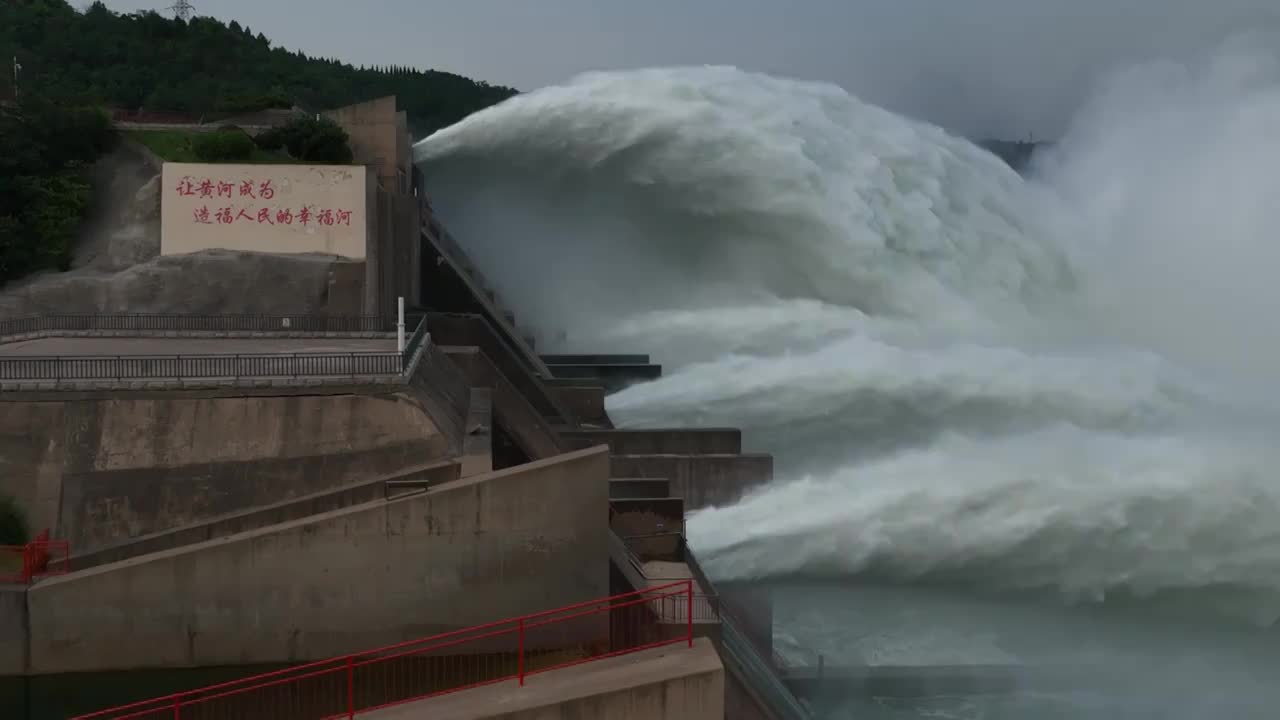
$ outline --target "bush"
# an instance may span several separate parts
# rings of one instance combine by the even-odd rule
[[[328,118],[317,118],[313,116],[300,116],[285,124],[262,133],[254,139],[258,146],[267,151],[274,151],[284,148],[293,159],[307,162],[345,164],[352,162],[353,154],[349,144],[349,137],[345,130]]]
[[[38,96],[28,95],[19,106],[0,106],[0,285],[36,271],[53,268],[66,269],[70,266],[72,242],[88,207],[92,192],[84,170],[112,147],[117,138],[108,118],[100,109],[56,105]]]
[[[28,526],[24,515],[13,498],[5,495],[0,495],[0,545],[21,545],[26,543],[30,538]]]
[[[242,131],[226,130],[219,130],[214,132],[202,134],[195,139],[192,144],[193,151],[197,158],[204,162],[224,162],[245,161],[251,159],[256,147],[253,139]]]

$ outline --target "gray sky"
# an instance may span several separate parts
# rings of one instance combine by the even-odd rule
[[[793,77],[836,82],[861,98],[971,135],[1013,137],[1057,135],[1099,70],[1132,58],[1184,55],[1213,44],[1235,30],[1280,27],[1280,0],[648,0],[220,0],[191,0],[200,14],[238,20],[283,46],[363,64],[400,64],[436,68],[527,90],[565,80],[581,71],[689,64],[726,64]],[[167,6],[172,0],[105,0],[111,9],[127,11]]]

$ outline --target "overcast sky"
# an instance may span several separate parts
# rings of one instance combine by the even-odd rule
[[[646,0],[192,0],[199,14],[238,20],[286,47],[363,64],[400,64],[441,69],[526,90],[560,82],[582,71],[687,64],[726,64],[798,78],[836,82],[863,99],[975,136],[1056,136],[1100,69],[1137,58],[1180,56],[1196,52],[1239,30],[1280,26],[1280,0]],[[130,11],[168,6],[173,0],[105,0],[116,11]]]

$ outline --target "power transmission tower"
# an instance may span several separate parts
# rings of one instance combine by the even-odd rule
[[[175,3],[167,9],[172,11],[176,19],[184,21],[190,20],[194,12],[194,6],[190,4],[187,0],[175,0]]]

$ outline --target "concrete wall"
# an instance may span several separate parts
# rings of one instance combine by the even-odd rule
[[[497,368],[485,353],[474,347],[449,347],[444,349],[449,358],[467,377],[472,386],[486,387],[492,390],[494,416],[512,436],[527,456],[532,459],[551,457],[561,452],[561,443],[558,435],[530,403]],[[583,444],[574,449],[581,449],[593,445]]]
[[[167,256],[216,249],[287,254],[316,253],[362,260],[366,256],[369,212],[367,189],[367,168],[361,166],[164,163],[161,212],[161,254]]]
[[[0,585],[0,677],[25,673],[27,662],[26,654],[28,647],[24,641],[27,636],[27,619],[26,586]]]
[[[397,115],[395,96],[386,96],[377,99],[325,112],[324,116],[333,120],[346,130],[356,163],[371,166],[382,188],[390,192],[408,193],[407,180],[411,173],[412,153],[406,122]],[[402,188],[400,178],[402,174],[406,179]]]
[[[473,346],[479,348],[497,368],[533,406],[542,416],[568,424],[572,416],[532,367],[524,362],[524,355],[511,342],[495,331],[488,321],[478,315],[432,312],[427,314],[427,326],[434,342],[441,345],[458,346]]]
[[[409,380],[409,395],[415,399],[422,411],[435,420],[437,426],[450,440],[454,448],[462,452],[466,435],[465,420],[470,413],[471,394],[468,379],[433,340],[423,343],[414,363]]]
[[[726,667],[725,682],[725,712],[724,719],[729,720],[779,720],[769,715],[763,704],[746,682],[736,673]]]
[[[523,687],[510,683],[474,689],[361,715],[369,720],[583,720],[588,719],[633,720],[739,720],[725,713],[725,671],[710,639],[697,638],[693,648],[674,645],[607,659],[527,677]]]
[[[612,477],[627,478],[667,478],[670,482],[672,496],[684,498],[686,510],[695,510],[714,505],[721,506],[736,502],[746,493],[771,481],[773,474],[773,457],[766,454],[745,454],[741,455],[613,455],[612,460]]]
[[[465,436],[460,460],[462,477],[492,472],[494,468],[493,448],[493,426],[492,393],[489,388],[471,387],[468,413],[465,424]]]
[[[80,570],[120,561],[154,552],[160,552],[308,517],[401,494],[407,486],[423,488],[458,479],[460,475],[460,465],[455,461],[441,461],[390,476],[348,485],[286,501],[218,517],[210,520],[136,538],[130,541],[71,557],[71,567]]]
[[[266,397],[175,397],[163,394],[112,394],[103,399],[0,403],[0,491],[15,496],[35,527],[51,527],[56,537],[68,538],[77,553],[169,528],[362,480],[375,478],[453,455],[453,447],[432,419],[403,393]]]
[[[376,502],[248,533],[45,580],[29,591],[31,663],[33,673],[157,667],[287,662],[325,658],[608,595],[607,502],[608,456],[603,447],[441,485],[429,491],[386,502]]]
[[[419,205],[417,199],[410,195],[396,194],[377,189],[373,194],[375,227],[371,230],[366,271],[366,314],[380,314],[389,319],[395,318],[397,310],[397,298],[404,297],[407,305],[416,305],[421,294],[421,255]]]
[[[607,414],[605,407],[605,393],[603,388],[598,386],[559,386],[553,388],[553,392],[557,395],[566,408],[573,414],[580,423],[606,428],[612,428],[612,423]]]

